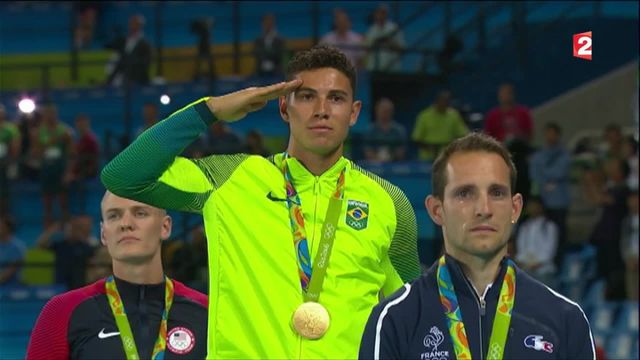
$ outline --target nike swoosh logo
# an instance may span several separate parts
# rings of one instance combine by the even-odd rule
[[[266,196],[269,200],[274,201],[287,201],[287,199],[285,199],[279,198],[274,196],[271,191],[269,192],[268,192]]]
[[[98,337],[101,339],[105,339],[111,337],[116,336],[120,334],[120,332],[115,332],[105,333],[104,330],[105,330],[104,328],[99,332]]]

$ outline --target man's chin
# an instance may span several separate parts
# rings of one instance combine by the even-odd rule
[[[143,264],[148,262],[153,258],[153,254],[128,254],[124,256],[123,256],[118,259],[117,260],[124,264],[137,265]]]
[[[338,145],[331,143],[317,143],[319,144],[315,144],[311,147],[310,147],[312,151],[316,154],[323,156],[329,156],[334,154],[340,150],[340,145]]]
[[[507,244],[494,245],[490,245],[475,247],[470,251],[474,256],[488,260],[495,258],[497,256],[502,256],[506,251]]]

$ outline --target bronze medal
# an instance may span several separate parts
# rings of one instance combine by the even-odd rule
[[[326,309],[320,304],[316,302],[305,302],[297,308],[293,315],[292,323],[293,327],[298,334],[305,338],[313,340],[321,338],[325,334],[329,327],[330,323],[330,316]]]

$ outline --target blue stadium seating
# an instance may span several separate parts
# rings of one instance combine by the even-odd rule
[[[590,320],[591,327],[596,331],[608,331],[612,328],[618,308],[618,304],[613,302],[605,302],[607,303],[600,304],[594,307],[588,317]]]
[[[591,282],[585,294],[583,299],[585,304],[593,305],[597,305],[601,304],[605,302],[605,290],[606,284],[603,279],[597,279]]]
[[[605,349],[608,359],[625,359],[638,358],[637,352],[633,354],[634,343],[637,342],[637,338],[638,334],[631,333],[627,332],[621,333],[614,331],[608,338],[606,342]]]
[[[592,279],[595,275],[596,269],[595,248],[586,244],[581,250],[568,253],[564,256],[559,275],[559,280],[566,283],[572,283],[580,280],[585,281]]]
[[[41,310],[44,305],[51,297],[64,291],[65,287],[58,285],[53,286],[25,287],[18,286],[10,287],[0,287],[0,359],[13,359],[24,358],[29,338],[30,333]]]
[[[638,302],[625,302],[620,305],[619,313],[615,322],[613,326],[614,331],[619,332],[632,332],[639,333],[639,328],[638,324],[639,320],[639,313]]]

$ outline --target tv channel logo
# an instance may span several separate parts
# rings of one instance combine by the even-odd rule
[[[573,56],[582,59],[592,61],[592,31],[580,33],[573,35]]]

